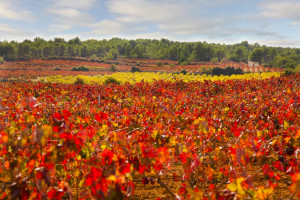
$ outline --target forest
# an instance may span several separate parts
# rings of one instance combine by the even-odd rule
[[[178,61],[178,64],[187,64],[190,62],[199,61],[215,63],[226,62],[230,61],[237,62],[246,62],[251,61],[258,62],[262,65],[268,67],[277,67],[289,69],[300,68],[300,49],[296,48],[270,47],[256,43],[250,45],[246,40],[240,43],[228,45],[229,44],[219,44],[203,42],[185,42],[171,41],[167,39],[140,39],[132,40],[117,38],[98,40],[92,39],[83,41],[77,37],[67,41],[62,38],[55,38],[48,41],[37,36],[34,40],[25,40],[21,42],[4,40],[0,42],[0,62],[6,61],[25,60],[36,58],[48,59],[55,58],[72,58],[81,57],[90,59],[113,60],[120,58],[149,59],[164,59]]]

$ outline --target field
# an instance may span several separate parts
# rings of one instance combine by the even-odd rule
[[[7,63],[1,66],[1,78],[9,80],[0,84],[0,178],[1,190],[0,199],[176,199],[300,199],[300,75],[282,76],[278,72],[242,75],[229,77],[200,76],[192,67],[198,70],[200,65],[185,66],[190,75],[164,73],[168,66],[160,67],[161,73],[152,73],[151,68],[157,61],[137,61],[143,73],[129,73],[133,60],[119,61],[117,66],[119,73],[109,71],[111,64],[80,61],[57,61],[36,60],[29,62]],[[80,66],[88,66],[91,70],[87,72],[75,72],[70,69]],[[103,83],[107,77],[116,78],[121,84]],[[21,74],[23,81],[15,81],[19,70],[25,70],[26,74]],[[78,77],[84,80],[85,84],[73,84]],[[173,72],[180,72],[182,66],[173,66]],[[13,71],[10,76],[3,75],[4,70]],[[170,65],[172,61],[161,61]],[[62,70],[56,71],[57,66]]]
[[[8,62],[0,65],[0,79],[14,79],[19,78],[31,79],[39,77],[58,75],[64,76],[77,75],[98,75],[113,74],[111,67],[114,63],[117,72],[130,72],[132,67],[137,67],[143,72],[177,73],[180,73],[183,69],[190,73],[200,74],[207,70],[217,67],[224,68],[228,66],[239,67],[245,72],[249,72],[253,73],[258,72],[282,72],[284,69],[263,67],[261,66],[255,68],[251,68],[246,65],[247,64],[230,62],[221,64],[214,64],[206,62],[190,63],[190,65],[177,65],[178,61],[162,60],[144,60],[124,59],[120,59],[117,61],[94,61],[92,62],[88,60],[49,60],[35,59],[27,61],[22,61]],[[89,68],[89,71],[71,71],[75,67],[79,67],[82,66]]]

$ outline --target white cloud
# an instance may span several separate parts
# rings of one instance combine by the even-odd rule
[[[113,14],[114,18],[100,20],[99,22],[88,25],[93,29],[92,32],[94,34],[99,34],[104,35],[113,34],[115,35],[120,34],[122,35],[131,33],[135,35],[137,34],[142,34],[151,31],[149,26],[153,25],[155,28],[159,28],[160,25],[173,23],[175,22],[179,22],[180,18],[184,18],[184,16],[187,12],[186,7],[182,1],[174,0],[156,0],[152,1],[144,0],[108,0],[106,4],[109,12]]]
[[[289,1],[291,0],[285,1],[272,1],[268,0],[270,1],[266,1],[260,4],[262,10],[261,16],[268,18],[273,18],[278,19],[282,18],[283,19],[288,19],[294,21],[299,21],[300,19],[300,11],[299,13],[300,7],[300,2],[298,1]]]
[[[299,49],[300,45],[300,40],[284,39],[280,40],[263,40],[257,41],[259,44],[264,45],[270,46],[283,47],[298,47]]]
[[[120,22],[127,23],[135,23],[142,22],[142,19],[138,18],[139,17],[129,16],[121,16],[123,17],[119,17],[115,18],[115,20]]]
[[[196,3],[199,3],[203,5],[210,6],[221,6],[231,4],[235,2],[237,0],[196,0]]]
[[[79,26],[87,27],[88,26],[92,23],[94,22],[94,17],[86,11],[81,11],[84,10],[90,10],[96,1],[97,0],[61,0],[59,1],[54,1],[50,6],[46,8],[47,13],[49,13],[54,21],[55,23],[50,25],[49,27],[49,31],[54,31],[54,32],[70,30],[74,27]]]
[[[134,34],[128,35],[124,35],[125,38],[130,39],[140,39],[138,38],[147,39],[155,39],[159,40],[163,38],[173,41],[190,42],[199,40],[199,38],[195,40],[192,39],[194,38],[188,37],[184,37],[176,35],[170,34],[171,33],[155,32],[151,32],[149,33]]]
[[[164,0],[156,1],[158,0],[153,1],[141,0],[111,0],[107,2],[108,10],[113,13],[123,16],[126,19],[138,19],[139,21],[154,22],[163,22],[170,21],[178,19],[188,16],[187,4],[182,1],[172,1]]]
[[[76,37],[80,36],[81,41],[82,40],[86,38],[84,38],[80,35],[74,34],[65,34],[53,33],[49,33],[47,34],[41,34],[41,37],[47,40],[50,40],[54,38],[63,38],[67,41]]]
[[[61,24],[53,24],[49,26],[49,28],[50,26],[49,31],[55,32],[59,32],[68,30],[72,28],[72,27],[71,25]]]
[[[296,26],[300,25],[300,21],[298,22],[293,22],[289,23],[293,26]]]
[[[220,14],[214,15],[207,15],[207,9],[213,9],[214,6],[228,5],[239,2],[236,0],[185,0],[186,1],[178,0],[108,0],[106,4],[108,10],[113,18],[102,20],[94,24],[90,24],[93,33],[103,35],[107,35],[110,33],[115,34],[148,35],[146,34],[155,35],[159,32],[166,35],[176,38],[185,38],[187,37],[194,38],[198,37],[210,39],[220,38],[221,39],[229,39],[243,35],[260,36],[264,37],[269,36],[276,37],[279,36],[270,31],[264,31],[259,28],[264,26],[259,25],[252,29],[250,28],[245,29],[240,27],[239,23],[245,24],[250,23],[253,16],[244,16],[224,15]]]
[[[97,23],[92,24],[91,27],[95,29],[91,32],[94,34],[107,35],[114,34],[112,35],[118,34],[122,32],[124,33],[125,32],[128,30],[128,27],[127,27],[123,24],[116,21],[110,20],[103,20]]]
[[[162,38],[166,38],[170,40],[177,40],[179,39],[168,34],[165,34],[161,32],[150,32],[152,33],[147,33],[137,34],[129,36],[129,39],[137,39],[141,38],[150,39],[156,39],[160,40]]]
[[[88,10],[92,8],[96,2],[96,0],[56,0],[55,2],[54,0],[53,6],[57,8],[62,8],[60,7],[67,8],[73,8],[81,10]]]
[[[153,28],[169,34],[182,34],[186,35],[207,32],[208,28],[213,28],[213,25],[219,25],[219,20],[213,19],[206,19],[192,12],[192,5],[190,1],[168,0],[155,0],[151,1],[147,0],[108,0],[107,5],[108,11],[114,14],[115,18],[107,20],[103,20],[91,26],[94,30],[92,31],[99,34],[116,33],[125,34],[123,33],[142,34],[147,34],[149,31],[156,32]]]
[[[176,21],[171,23],[160,24],[158,27],[162,30],[174,33],[174,34],[183,35],[203,34],[206,34],[211,33],[217,31],[221,31],[223,26],[225,22],[221,19],[215,18],[217,19],[194,19],[183,21],[182,19],[181,23],[176,23]]]
[[[12,27],[6,24],[2,23],[0,23],[0,37],[5,38],[7,40],[24,40],[24,38],[29,38],[34,34],[31,32],[27,32],[21,29]]]
[[[10,26],[6,24],[0,23],[0,34],[11,34],[15,35],[19,34],[20,31],[17,29],[15,29]]]
[[[1,0],[0,3],[0,18],[16,20],[24,20],[30,22],[34,21],[35,19],[35,15],[31,12],[30,11],[20,7],[16,1],[14,0]]]
[[[72,26],[73,25],[84,25],[84,24],[93,20],[93,18],[90,14],[83,12],[80,11],[76,9],[70,8],[64,8],[60,9],[49,9],[48,12],[52,14],[57,22],[60,22],[60,24]]]

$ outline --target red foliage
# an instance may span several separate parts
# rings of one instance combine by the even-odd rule
[[[15,197],[33,198],[46,197],[53,199],[67,198],[71,191],[79,187],[83,190],[78,193],[79,198],[104,199],[115,195],[124,199],[133,194],[136,182],[149,183],[157,183],[158,177],[171,177],[174,181],[182,184],[177,193],[182,199],[190,199],[196,194],[208,199],[213,197],[224,198],[242,195],[241,188],[245,191],[245,195],[254,193],[265,188],[265,184],[258,187],[252,183],[253,173],[248,170],[258,170],[256,174],[265,174],[260,178],[269,181],[268,187],[276,189],[276,184],[292,181],[291,190],[297,192],[298,183],[300,147],[299,86],[300,76],[268,78],[265,80],[233,80],[222,82],[178,82],[156,81],[152,84],[143,82],[123,85],[85,85],[81,86],[33,82],[13,83],[0,83],[0,90],[0,154],[1,160],[0,181],[10,184]],[[182,167],[182,172],[173,171],[174,165]],[[230,190],[224,190],[229,180]],[[96,102],[101,95],[101,103]],[[219,182],[225,184],[219,188]],[[141,178],[135,179],[138,173]]]

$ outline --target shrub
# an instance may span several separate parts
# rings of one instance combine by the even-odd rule
[[[134,67],[131,68],[131,72],[134,72],[132,73],[136,72],[140,72],[140,68],[132,66]]]
[[[216,57],[214,57],[210,60],[212,61],[210,62],[215,64],[219,62],[218,58]]]
[[[208,74],[212,74],[212,70],[213,68],[209,66],[207,69],[208,70],[204,73]]]
[[[73,83],[76,85],[84,85],[84,80],[81,78],[77,77],[76,81]]]
[[[87,67],[81,66],[77,68],[75,67],[72,68],[72,71],[89,71],[89,68]]]
[[[227,58],[222,58],[221,61],[221,63],[225,63],[229,61],[228,60]]]
[[[113,63],[110,67],[110,71],[115,72],[117,71],[116,65],[114,64]]]
[[[236,74],[244,74],[243,70],[241,68],[237,68],[236,70]]]
[[[212,75],[219,75],[217,76],[224,74],[224,70],[223,69],[219,67],[216,67],[212,69]]]
[[[62,70],[58,67],[57,67],[53,70],[55,71],[59,71]]]
[[[226,69],[219,68],[221,67],[216,67],[212,69],[212,75],[225,75],[230,76],[234,74],[243,74],[243,70],[240,68],[236,68],[228,66],[229,67],[224,68]]]
[[[229,76],[233,74],[235,74],[236,71],[234,67],[227,66],[224,70],[223,73],[224,75],[228,75]]]
[[[187,61],[182,61],[184,62],[180,62],[180,65],[189,65],[189,62]]]
[[[108,77],[104,82],[105,85],[112,84],[120,85],[120,82],[114,78],[112,77]]]
[[[187,71],[183,69],[183,71],[182,69],[180,73],[184,74],[185,76],[187,73]]]
[[[288,76],[296,74],[300,74],[300,72],[294,69],[285,69],[284,74],[283,72],[283,76]]]
[[[92,56],[90,58],[93,63],[94,60],[95,62],[98,57],[95,55],[97,54],[92,54]]]
[[[207,67],[203,66],[201,68],[201,72],[204,73],[206,73],[208,71]]]
[[[104,58],[104,63],[108,64],[112,64],[113,63],[109,61],[105,59]]]
[[[157,67],[159,67],[163,66],[163,63],[160,61],[157,62]]]
[[[0,64],[3,64],[4,62],[4,61],[3,57],[0,57]]]
[[[264,63],[262,66],[265,67],[270,67],[269,64]]]
[[[188,58],[182,58],[178,61],[178,65],[188,65],[189,63],[187,59]]]

